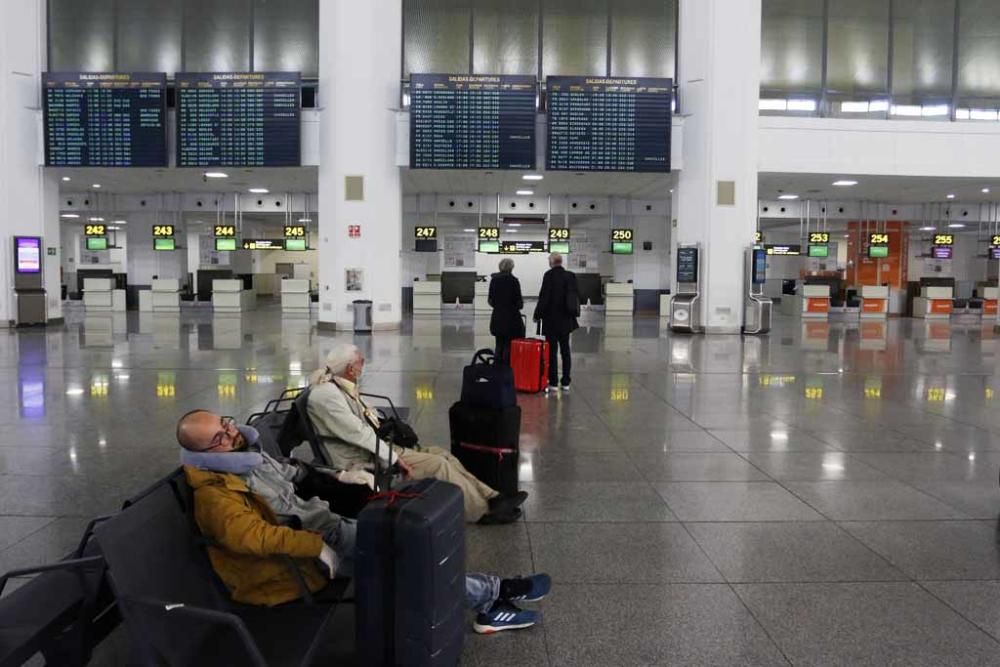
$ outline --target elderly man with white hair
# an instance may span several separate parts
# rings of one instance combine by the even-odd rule
[[[344,343],[336,346],[327,357],[324,367],[316,371],[311,378],[312,387],[307,404],[308,415],[328,454],[333,468],[348,471],[372,467],[377,448],[384,465],[396,465],[403,476],[414,479],[434,478],[455,484],[463,491],[466,521],[487,524],[501,524],[516,521],[521,515],[520,506],[527,497],[525,492],[509,495],[502,495],[476,478],[450,453],[438,447],[411,449],[381,445],[377,447],[379,422],[378,414],[365,404],[360,394],[359,384],[364,371],[365,357],[355,345]]]

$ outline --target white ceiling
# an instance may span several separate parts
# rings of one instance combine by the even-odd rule
[[[403,169],[402,176],[404,194],[491,194],[514,195],[516,190],[525,188],[533,190],[536,195],[566,195],[619,196],[643,199],[667,199],[674,179],[672,174],[594,173],[540,171],[530,172],[508,171],[448,170],[425,170]],[[536,173],[544,175],[544,180],[531,182],[521,179],[524,173]]]
[[[955,194],[954,203],[974,203],[1000,200],[1000,180],[992,179],[886,176],[877,175],[760,173],[758,179],[758,197],[762,200],[775,200],[781,194],[798,194],[800,199],[881,202],[903,204],[934,202],[948,202],[947,194]],[[836,187],[831,184],[840,179],[859,181],[855,187]],[[981,193],[982,188],[990,188],[990,193]]]
[[[77,193],[91,190],[94,183],[101,184],[100,191],[114,194],[193,193],[203,192],[214,193],[244,192],[251,187],[265,187],[273,192],[312,193],[317,192],[318,176],[317,166],[303,167],[238,169],[234,168],[214,168],[206,171],[222,171],[230,176],[225,179],[208,179],[204,177],[205,169],[169,168],[49,168],[61,177],[68,176],[71,180],[60,184],[63,193]]]

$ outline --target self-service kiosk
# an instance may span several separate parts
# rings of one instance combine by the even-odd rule
[[[45,324],[47,320],[46,292],[43,288],[43,257],[41,237],[31,237],[15,236],[13,240],[14,262],[15,272],[14,279],[17,325]]]
[[[700,246],[696,244],[678,245],[676,256],[676,275],[677,291],[671,300],[670,311],[670,327],[672,331],[682,333],[697,333],[703,331],[700,312]]]
[[[743,333],[756,335],[768,333],[771,327],[772,300],[763,294],[766,277],[767,255],[765,249],[760,247],[751,247],[746,253],[745,265],[747,280],[747,284],[744,313]]]

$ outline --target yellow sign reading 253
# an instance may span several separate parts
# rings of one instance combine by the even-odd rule
[[[153,236],[157,238],[170,237],[174,236],[174,225],[153,225]]]
[[[809,235],[809,244],[824,244],[829,243],[829,232],[811,232]]]

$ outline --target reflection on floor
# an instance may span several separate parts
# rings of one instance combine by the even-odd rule
[[[469,567],[511,573],[547,570],[557,582],[539,629],[489,638],[469,636],[467,664],[537,665],[742,664],[996,664],[1000,658],[1000,552],[997,547],[1000,447],[1000,380],[993,326],[896,320],[885,323],[778,321],[769,337],[669,337],[654,318],[605,326],[595,319],[573,335],[575,369],[571,394],[522,397],[522,486],[531,493],[522,524],[469,530]],[[116,509],[122,498],[177,465],[172,429],[176,416],[198,406],[243,418],[286,387],[299,385],[337,339],[354,339],[369,355],[365,387],[413,407],[413,424],[426,443],[448,444],[447,409],[458,396],[461,370],[476,349],[493,343],[482,320],[465,315],[408,321],[403,332],[365,336],[318,334],[308,319],[283,319],[273,308],[235,317],[204,313],[71,316],[65,330],[18,332],[0,340],[0,424],[7,434],[0,445],[0,571],[56,558],[68,551],[89,517]],[[101,651],[97,664],[126,664],[126,644],[120,639]]]

